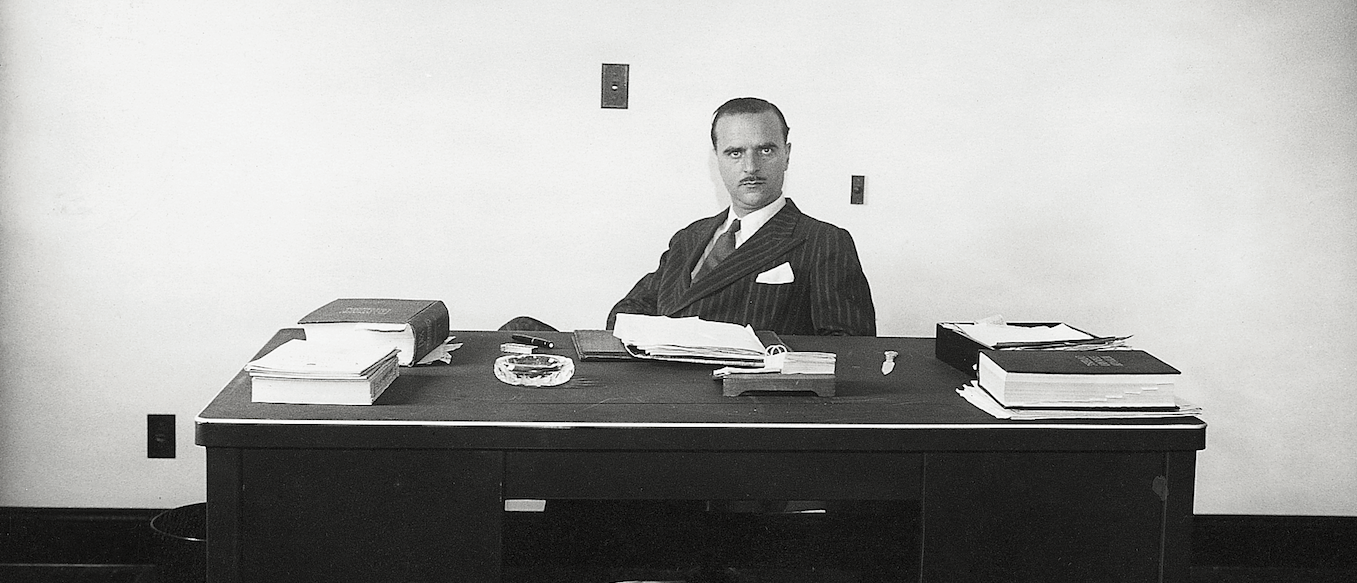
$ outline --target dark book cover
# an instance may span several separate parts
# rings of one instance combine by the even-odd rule
[[[377,323],[410,323],[426,310],[436,310],[440,308],[446,313],[441,301],[435,300],[390,299],[374,298],[345,298],[332,301],[318,308],[299,320],[298,324],[349,322],[360,323],[372,322]]]
[[[1066,350],[984,350],[980,351],[1004,371],[1011,374],[1117,375],[1180,375],[1180,371],[1142,350],[1102,350],[1088,351]]]
[[[444,303],[438,300],[423,300],[376,298],[342,298],[330,302],[308,314],[297,322],[302,325],[336,323],[372,323],[409,324],[414,334],[414,351],[413,362],[417,362],[435,348],[447,340],[450,323],[449,313]]]
[[[616,338],[610,330],[575,330],[572,335],[580,360],[627,360],[632,358],[620,340]]]
[[[935,358],[969,375],[974,379],[977,375],[977,368],[980,351],[992,348],[976,341],[945,323],[937,323],[935,335]],[[1010,326],[1030,327],[1053,326],[1061,324],[1061,322],[1008,322]],[[1087,334],[1091,337],[1095,335],[1071,326],[1074,330]]]

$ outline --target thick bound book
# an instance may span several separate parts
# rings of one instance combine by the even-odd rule
[[[418,362],[448,339],[449,327],[449,312],[442,301],[434,300],[352,298],[335,300],[315,310],[298,321],[305,331],[307,341],[353,343],[372,346],[390,346],[399,349],[398,359],[401,366],[408,366]]]
[[[982,350],[982,354],[1009,374],[1034,375],[1094,375],[1100,377],[1143,375],[1179,375],[1180,371],[1143,350]]]
[[[1139,350],[981,350],[979,357],[978,378],[980,386],[1006,407],[1176,407],[1172,386],[1181,372],[1146,352]]]

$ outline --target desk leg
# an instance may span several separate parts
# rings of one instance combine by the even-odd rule
[[[1190,581],[1192,552],[1191,541],[1193,524],[1196,451],[1172,451],[1167,453],[1165,474],[1168,484],[1165,502],[1164,543],[1164,572],[1162,580],[1171,583],[1186,583]]]
[[[929,454],[925,461],[923,516],[923,581],[1155,581],[1160,580],[1164,503],[1154,489],[1155,478],[1164,473],[1164,453],[963,453]]]
[[[378,449],[366,450],[246,449],[209,455],[209,542],[210,580],[214,583],[268,581],[496,581],[500,578],[502,454],[495,452]]]
[[[240,474],[241,466],[241,450],[225,448],[207,448],[207,531],[209,535],[207,542],[207,561],[208,579],[209,583],[226,582],[240,582],[239,545],[240,507],[242,487]]]

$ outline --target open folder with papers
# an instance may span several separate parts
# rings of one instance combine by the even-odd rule
[[[780,339],[771,332],[755,332],[750,326],[702,320],[696,317],[678,318],[629,314],[618,314],[613,333],[622,343],[631,355],[638,358],[730,366],[762,367],[770,346],[780,345]]]

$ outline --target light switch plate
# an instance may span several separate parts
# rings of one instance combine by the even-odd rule
[[[147,414],[147,458],[175,458],[176,454],[175,427],[175,414]]]
[[[604,63],[602,67],[601,108],[607,108],[624,109],[628,108],[629,78],[629,64],[610,64]]]

